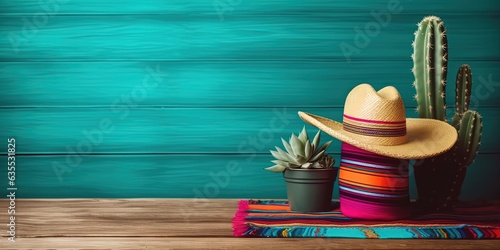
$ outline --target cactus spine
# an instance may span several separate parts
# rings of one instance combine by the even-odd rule
[[[415,167],[415,173],[419,197],[419,203],[424,210],[441,210],[450,208],[456,200],[460,193],[460,189],[464,179],[466,167],[473,162],[480,144],[482,125],[482,116],[476,111],[468,110],[470,101],[472,82],[472,74],[469,65],[462,65],[457,73],[456,84],[455,113],[451,122],[458,132],[458,140],[451,150],[443,154],[424,161],[423,166]],[[414,64],[413,71],[415,79],[414,84],[417,93],[415,97],[418,104],[417,110],[420,117],[447,121],[446,114],[446,84],[448,56],[448,42],[444,25],[440,18],[431,16],[423,19],[418,25],[418,29],[415,33],[415,41],[413,42],[414,52],[412,56]]]

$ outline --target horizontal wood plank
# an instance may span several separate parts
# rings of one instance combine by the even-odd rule
[[[256,239],[232,237],[231,219],[237,209],[236,200],[210,200],[205,207],[192,206],[190,201],[185,199],[129,199],[125,200],[103,199],[80,200],[76,199],[21,199],[17,201],[16,220],[16,232],[18,237],[15,243],[9,243],[5,237],[0,238],[0,246],[19,249],[36,248],[80,248],[93,249],[112,248],[129,249],[146,248],[177,249],[271,249],[286,247],[306,249],[350,249],[355,248],[388,249],[429,249],[442,248],[465,249],[495,249],[497,241],[493,240],[412,240],[336,239],[314,238],[303,239],[295,238],[264,238]],[[178,209],[184,209],[193,220],[186,221]],[[0,199],[0,205],[5,206],[8,200]],[[1,221],[7,220],[4,212],[0,216]],[[206,218],[212,218],[214,222],[207,222]]]
[[[30,17],[12,17],[0,16],[0,58],[4,61],[25,61],[40,60],[44,61],[117,60],[200,60],[209,59],[224,60],[228,59],[247,60],[285,60],[308,59],[337,60],[344,62],[361,59],[409,60],[412,51],[411,44],[416,28],[415,24],[422,19],[422,15],[392,15],[390,23],[377,23],[376,19],[368,13],[358,16],[353,16],[347,13],[338,12],[330,15],[295,16],[237,16],[224,22],[214,19],[192,18],[167,15],[109,16],[54,16],[47,20],[46,24],[37,26],[26,24]],[[450,60],[460,60],[465,62],[473,60],[500,60],[500,48],[497,44],[500,34],[497,30],[498,14],[465,15],[442,14],[442,18],[446,25],[449,42]],[[370,30],[371,25],[378,25],[379,30],[374,31]]]
[[[43,200],[33,207],[30,200],[17,200],[16,205],[16,234],[23,238],[31,237],[76,236],[104,237],[108,236],[151,236],[205,236],[215,237],[232,236],[231,219],[236,211],[237,205],[237,200],[211,201],[197,204],[188,199],[182,200],[157,199],[117,200],[105,200],[95,199],[79,201],[60,199],[61,200]],[[204,215],[214,219],[210,221],[204,220],[196,221]],[[6,213],[1,213],[2,222],[6,220]],[[0,204],[8,208],[6,200],[2,200]],[[198,230],[205,227],[207,230]]]
[[[388,85],[394,85],[400,91],[407,107],[414,107],[416,103],[413,98],[415,90],[411,85],[414,79],[410,69],[413,62],[409,59],[401,62],[383,61],[330,62],[298,61],[229,61],[193,61],[171,62],[160,61],[120,62],[6,62],[0,63],[0,81],[3,87],[0,93],[0,107],[59,107],[126,106],[128,102],[120,101],[127,95],[133,104],[140,107],[155,106],[172,106],[195,107],[203,106],[232,107],[292,106],[311,107],[342,107],[349,91],[359,83],[368,82],[378,89]],[[500,65],[500,61],[471,61],[470,65],[473,73],[473,95],[479,98],[471,104],[477,106],[500,106],[500,92],[497,85],[500,80],[496,72]],[[449,83],[447,87],[447,103],[449,107],[454,106],[455,75],[462,61],[450,61]]]
[[[0,2],[0,7],[3,11],[0,15],[15,14],[32,14],[38,12],[63,15],[74,14],[167,14],[190,15],[208,15],[218,18],[220,12],[230,17],[234,15],[260,14],[283,15],[330,12],[364,12],[371,9],[380,10],[386,10],[390,8],[389,3],[401,7],[403,12],[424,14],[433,13],[437,15],[443,13],[463,13],[466,9],[468,13],[500,11],[500,7],[496,0],[469,1],[465,0],[458,0],[451,4],[429,0],[414,1],[404,0],[399,1],[375,0],[356,2],[345,0],[330,1],[326,0],[303,1],[297,0],[277,0],[273,1],[259,0],[247,1],[243,0],[223,1],[191,0],[187,2],[183,0],[145,0],[141,1],[129,0],[122,0],[118,6],[113,0],[54,0],[50,1],[24,0],[4,0]]]
[[[0,109],[0,115],[4,129],[0,130],[0,138],[16,138],[17,154],[79,154],[84,155],[100,153],[248,153],[266,153],[276,145],[281,145],[281,138],[289,138],[291,133],[298,133],[305,124],[296,114],[300,110],[331,118],[338,121],[342,120],[343,108],[289,108],[285,107],[247,108],[136,108],[132,105],[124,108],[34,108]],[[500,124],[500,113],[498,108],[479,108],[478,111],[484,116],[484,125],[480,153],[498,153],[496,130]],[[331,147],[332,152],[339,152],[340,142],[335,139]],[[406,113],[408,117],[417,117],[416,110],[407,107]],[[318,130],[308,125],[310,134]],[[453,108],[448,108],[449,118],[454,112]],[[324,134],[323,138],[330,140],[330,136]]]
[[[228,198],[232,197],[251,198],[286,198],[285,184],[282,175],[263,170],[271,165],[272,155],[267,155],[122,155],[69,157],[63,156],[16,156],[16,184],[18,188],[17,194],[19,198],[162,198],[192,198],[194,204],[203,204],[206,198]],[[0,169],[0,173],[7,178],[7,167]],[[6,156],[0,156],[3,163],[7,161]],[[338,154],[332,156],[339,160]]]
[[[201,206],[206,202],[205,198],[229,198],[282,199],[286,198],[285,184],[282,175],[265,171],[265,167],[271,166],[272,155],[209,155],[98,155],[77,157],[73,156],[16,156],[16,182],[18,198],[150,198],[189,198],[194,206]],[[500,154],[479,154],[474,164],[469,167],[460,198],[465,199],[500,199],[500,188],[497,184],[500,171],[498,165]],[[415,200],[417,196],[413,174],[410,176],[410,197]],[[0,168],[0,176],[7,176],[7,168]],[[338,198],[338,186],[336,181],[333,196]],[[340,160],[339,154],[333,154],[338,168]],[[6,156],[0,156],[1,162],[7,162]]]
[[[401,240],[351,239],[303,238],[258,238],[210,237],[45,237],[41,238],[20,238],[13,244],[8,245],[4,243],[7,247],[14,247],[17,249],[49,248],[63,249],[67,248],[72,249],[82,248],[89,249],[147,249],[151,248],[156,249],[184,249],[188,250],[197,249],[212,249],[216,250],[225,249],[239,249],[243,250],[266,249],[276,249],[287,248],[294,249],[298,248],[303,249],[328,250],[333,249],[475,249],[498,249],[498,240],[428,240],[424,239],[412,240]]]

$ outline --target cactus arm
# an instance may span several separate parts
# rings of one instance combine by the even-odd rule
[[[443,22],[440,20],[434,20],[433,22],[434,36],[433,34],[434,42],[434,65],[431,67],[434,67],[434,94],[433,98],[435,99],[434,109],[436,113],[435,114],[436,119],[440,120],[447,121],[446,114],[446,92],[447,68],[448,61],[447,54],[447,38],[446,33]]]
[[[443,23],[438,17],[425,17],[419,25],[417,32],[415,33],[414,52],[413,56],[414,66],[413,71],[415,78],[414,84],[417,92],[416,98],[418,105],[417,110],[420,118],[431,118],[446,121],[445,89],[447,69],[447,39]]]
[[[472,87],[472,74],[470,66],[464,63],[459,69],[457,73],[456,80],[456,90],[455,107],[456,105],[455,111],[455,115],[452,120],[452,125],[457,127],[459,122],[462,117],[462,114],[468,110],[470,102],[471,91]]]
[[[472,163],[477,153],[480,143],[482,132],[482,117],[478,112],[474,111],[466,111],[463,115],[461,121],[459,125],[458,135],[458,139],[455,145],[453,157],[454,157],[454,161],[458,164],[459,168],[466,167]]]
[[[469,65],[465,64],[459,68],[457,75],[456,92],[457,92],[456,99],[456,112],[461,114],[467,111],[469,107],[471,93],[472,85],[472,78],[471,69]]]

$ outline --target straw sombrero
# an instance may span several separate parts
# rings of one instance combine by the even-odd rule
[[[445,122],[433,119],[413,118],[406,118],[403,100],[396,88],[389,86],[377,91],[370,84],[360,84],[351,90],[346,99],[344,108],[343,123],[331,120],[327,118],[298,111],[301,119],[343,142],[347,143],[370,152],[399,159],[419,159],[431,157],[445,152],[453,146],[457,139],[457,132],[454,127]]]

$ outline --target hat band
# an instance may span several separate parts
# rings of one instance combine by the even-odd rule
[[[343,125],[343,129],[346,131],[357,134],[369,136],[384,137],[400,137],[406,135],[406,121],[380,121],[363,119],[350,116],[344,114]]]

